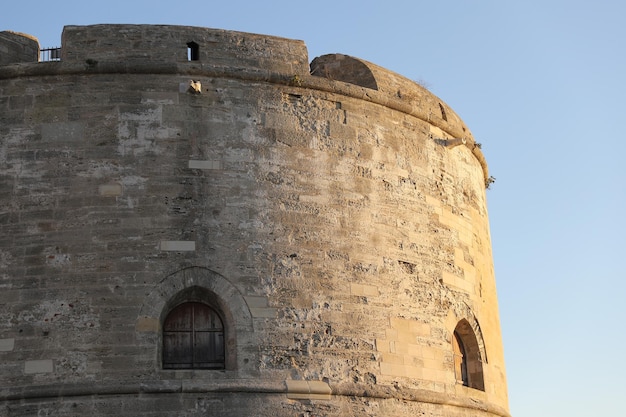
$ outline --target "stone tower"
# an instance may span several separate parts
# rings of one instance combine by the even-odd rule
[[[196,27],[136,25],[65,26],[57,59],[40,63],[38,40],[20,33],[0,32],[0,415],[7,416],[341,416],[508,416],[507,391],[486,205],[487,165],[468,128],[444,102],[412,81],[363,60],[339,54],[320,56],[310,63],[303,41]]]

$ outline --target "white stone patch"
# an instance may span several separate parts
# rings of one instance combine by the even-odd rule
[[[108,184],[103,184],[98,187],[98,192],[100,196],[107,197],[114,197],[122,195],[122,193],[123,189],[121,184],[117,183],[112,183]]]
[[[215,170],[222,169],[221,161],[209,160],[189,160],[188,165],[189,169]]]
[[[162,251],[195,251],[195,241],[161,241],[158,248]]]
[[[0,339],[0,352],[4,352],[11,351],[14,349],[15,339],[13,338],[7,338],[3,339]]]
[[[25,374],[50,373],[54,372],[54,367],[53,362],[50,358],[45,360],[31,360],[25,362],[24,371]]]

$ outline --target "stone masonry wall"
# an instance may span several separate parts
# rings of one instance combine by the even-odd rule
[[[39,44],[36,38],[23,34],[10,31],[2,31],[0,34],[0,65],[4,65],[16,63],[29,62],[37,62],[39,59]]]
[[[485,197],[486,164],[470,133],[458,116],[435,96],[406,79],[367,62],[340,55],[322,57],[308,74],[306,49],[301,41],[200,28],[120,25],[66,26],[60,63],[0,65],[0,374],[0,415],[41,415],[382,416],[508,416],[505,375]],[[226,327],[226,370],[164,370],[161,365],[161,326],[168,310],[191,295],[207,298],[221,314]],[[484,376],[484,390],[466,387],[455,379],[452,337],[458,322],[467,322],[475,334]],[[187,43],[199,44],[200,59],[187,60]],[[467,139],[461,146],[450,146],[454,137]]]

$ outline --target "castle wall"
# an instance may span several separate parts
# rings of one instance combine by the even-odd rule
[[[319,57],[308,74],[306,47],[299,41],[201,28],[117,25],[65,27],[61,62],[0,67],[0,305],[0,372],[6,376],[0,386],[0,410],[8,415],[23,416],[55,411],[59,415],[162,415],[279,416],[310,415],[409,416],[507,416],[506,384],[485,197],[486,165],[467,127],[446,104],[416,84],[372,64],[341,55]],[[181,300],[206,296],[220,313],[225,325],[225,370],[170,370],[162,368],[162,323],[167,312]],[[466,322],[475,334],[485,383],[481,390],[464,386],[455,377],[452,338],[458,322]],[[189,60],[189,42],[198,44],[198,60]],[[453,137],[466,137],[464,146],[446,146]]]

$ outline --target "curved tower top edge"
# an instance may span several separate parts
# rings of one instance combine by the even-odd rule
[[[69,25],[63,28],[61,47],[44,59],[39,58],[39,44],[36,37],[15,32],[0,32],[0,47],[9,48],[13,51],[0,61],[0,79],[77,73],[165,73],[245,79],[291,85],[295,87],[322,90],[370,101],[424,120],[441,131],[441,137],[432,137],[444,141],[454,139],[468,147],[481,166],[486,186],[489,176],[487,164],[479,145],[461,118],[445,102],[418,83],[392,71],[361,59],[338,53],[322,55],[309,62],[307,47],[303,41],[268,35],[191,26],[131,24],[98,24],[85,26]]]
[[[7,30],[7,31],[0,31],[0,66],[16,63],[29,63],[38,61],[40,52],[39,42],[36,37],[31,35]]]

